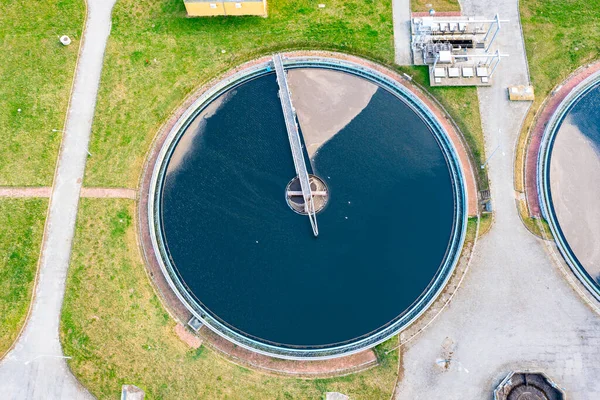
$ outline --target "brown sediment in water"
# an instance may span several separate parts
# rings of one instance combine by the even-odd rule
[[[302,133],[309,157],[313,158],[320,147],[346,126],[366,107],[377,90],[377,86],[366,80],[343,72],[321,69],[296,69],[288,72],[288,81],[291,91],[292,101],[296,110]]]
[[[600,154],[591,140],[582,133],[569,116],[562,124],[556,137],[552,153],[550,168],[550,181],[553,205],[562,231],[569,245],[580,262],[586,270],[596,281],[600,281]]]
[[[182,136],[178,144],[171,157],[167,173],[176,172],[182,165],[187,155],[193,148],[196,136],[203,131],[206,124],[206,120],[215,114],[231,97],[235,91],[230,91],[221,96],[208,104],[202,112],[200,118],[195,118],[186,129],[187,133]]]

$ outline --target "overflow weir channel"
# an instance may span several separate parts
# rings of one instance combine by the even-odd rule
[[[304,212],[309,218],[313,232],[315,237],[318,236],[318,228],[311,184],[305,161],[297,123],[296,114],[292,104],[290,92],[287,81],[287,77],[280,54],[273,55],[273,62],[279,87],[279,96],[281,103],[283,112],[295,169],[300,185],[302,195],[304,202]]]

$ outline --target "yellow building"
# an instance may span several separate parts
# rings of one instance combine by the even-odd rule
[[[187,13],[190,16],[218,16],[241,15],[248,15],[267,16],[267,7],[266,0],[184,0]]]

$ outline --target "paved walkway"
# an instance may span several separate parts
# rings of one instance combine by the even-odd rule
[[[393,0],[392,6],[393,8],[393,22],[395,53],[395,63],[399,65],[412,65],[412,59],[410,47],[411,43],[410,24],[411,13],[410,6],[410,0]]]
[[[86,399],[92,397],[77,381],[70,372],[64,359],[59,339],[59,321],[79,199],[79,194],[86,161],[89,140],[105,46],[110,30],[110,13],[115,0],[88,0],[88,16],[84,37],[84,44],[81,52],[64,135],[62,142],[46,226],[37,285],[31,314],[24,330],[13,349],[0,363],[0,396],[3,400],[14,399]]]
[[[125,188],[111,188],[89,187],[82,187],[80,193],[80,197],[89,198],[113,198],[136,199],[136,190]],[[51,197],[52,193],[52,187],[0,187],[0,198],[26,198],[30,197],[45,198]]]
[[[470,269],[453,301],[432,325],[403,348],[403,376],[397,387],[397,399],[437,399],[443,393],[445,399],[478,400],[491,398],[491,391],[510,370],[527,368],[544,371],[566,390],[569,399],[600,399],[600,316],[587,307],[564,278],[545,250],[545,244],[528,232],[521,222],[516,209],[513,182],[514,145],[528,107],[528,103],[511,103],[507,100],[506,87],[511,84],[527,84],[527,69],[518,21],[518,1],[466,0],[462,2],[464,15],[492,16],[497,12],[512,22],[504,25],[497,42],[511,57],[502,61],[496,73],[494,86],[479,89],[479,98],[488,155],[500,144],[499,149],[488,165],[495,218],[493,228],[479,241]]]

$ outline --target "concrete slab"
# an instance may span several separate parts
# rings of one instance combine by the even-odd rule
[[[349,400],[349,398],[348,396],[338,392],[326,392],[326,400]]]
[[[463,67],[462,69],[462,73],[463,77],[469,78],[474,76],[474,72],[472,67]]]
[[[393,10],[393,25],[394,33],[395,55],[395,62],[399,65],[412,65],[411,46],[411,38],[410,25],[411,21],[410,0],[393,0],[392,4]]]

